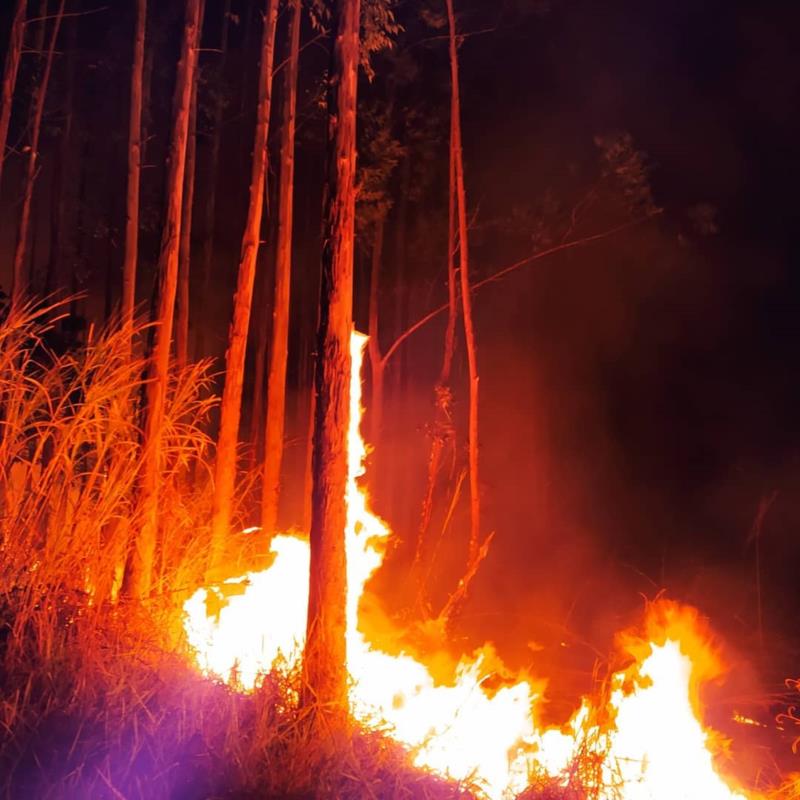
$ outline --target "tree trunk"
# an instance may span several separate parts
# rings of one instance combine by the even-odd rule
[[[267,389],[267,399],[262,497],[262,529],[271,537],[277,526],[286,408],[286,378],[289,337],[291,270],[292,261],[293,201],[295,129],[301,10],[301,0],[291,0],[289,28],[289,59],[285,67],[280,156],[280,178],[278,204],[278,219],[272,329]],[[260,409],[254,408],[254,414],[260,413]]]
[[[316,704],[317,719],[338,720],[347,710],[346,626],[346,593],[347,585],[345,538],[348,465],[347,439],[349,416],[352,316],[356,157],[356,125],[360,0],[339,0],[333,4],[332,27],[335,33],[327,101],[328,129],[325,199],[323,213],[322,273],[315,382],[317,395],[313,449],[313,494],[310,539],[310,578],[307,632],[304,659],[306,702]]]
[[[64,274],[63,263],[64,259],[65,237],[69,235],[66,224],[68,192],[64,178],[70,160],[72,139],[74,82],[75,78],[75,65],[77,45],[77,21],[73,20],[70,27],[69,43],[67,49],[69,53],[64,101],[64,119],[58,155],[54,163],[51,193],[51,244],[44,284],[44,293],[47,297],[56,286],[62,286]]]
[[[266,14],[263,25],[259,95],[247,220],[242,242],[236,294],[226,356],[226,375],[220,413],[220,429],[216,454],[210,566],[212,574],[219,567],[224,551],[229,530],[236,473],[236,455],[240,418],[246,348],[252,300],[256,264],[260,242],[261,224],[268,155],[267,149],[270,111],[275,32],[277,18],[278,0],[267,0]]]
[[[199,80],[193,82],[190,104],[189,125],[184,178],[184,191],[182,201],[182,209],[176,315],[175,349],[177,366],[184,369],[188,361],[190,272],[192,224],[196,163],[197,124],[197,97]],[[205,1],[201,0],[198,42],[202,41],[202,33]]]
[[[130,107],[128,145],[128,165],[126,207],[126,218],[123,272],[122,309],[122,324],[132,333],[134,309],[138,252],[140,177],[142,158],[142,107],[145,33],[147,10],[147,0],[137,0],[136,23],[134,38],[133,64],[131,76]]]
[[[460,113],[460,92],[458,58],[458,45],[453,0],[446,0],[449,29],[449,51],[451,74],[451,132],[450,155],[456,186],[459,250],[460,285],[469,377],[469,412],[468,435],[471,522],[469,544],[469,564],[475,562],[479,555],[480,525],[479,469],[478,456],[478,400],[479,382],[475,336],[472,315],[472,305],[469,272],[468,230],[466,212],[466,205]]]
[[[447,320],[442,365],[437,383],[434,390],[434,420],[428,465],[426,490],[423,501],[413,565],[415,572],[420,567],[433,509],[434,496],[442,459],[446,445],[454,445],[454,432],[452,418],[452,395],[450,380],[455,349],[456,322],[458,315],[458,302],[457,273],[455,265],[456,241],[456,191],[455,164],[451,157],[449,176],[448,211],[448,251],[447,255],[448,289]],[[454,121],[451,116],[451,140]],[[420,594],[423,587],[420,583]]]
[[[383,246],[386,217],[383,213],[375,223],[371,260],[368,320],[368,349],[371,372],[370,436],[373,446],[377,443],[382,429],[384,376],[384,363],[381,353],[379,338],[379,280],[383,251]]]
[[[26,0],[16,0],[16,3],[13,16],[0,93],[0,186],[2,179],[2,175],[8,131],[10,122],[14,91],[23,44],[24,37]]]
[[[158,534],[159,484],[162,466],[161,445],[169,371],[170,348],[173,330],[175,299],[177,283],[182,201],[192,86],[195,79],[199,39],[200,0],[187,0],[185,21],[175,90],[167,185],[167,206],[158,262],[159,286],[155,334],[150,359],[146,395],[141,486],[142,526],[129,555],[123,589],[127,595],[141,600],[151,593],[153,566]]]
[[[200,296],[203,302],[208,302],[210,291],[216,215],[216,187],[220,154],[224,93],[219,89],[215,97],[211,123],[211,140],[208,173],[208,184],[203,196],[202,217],[203,240],[200,255],[200,263],[201,279]],[[228,38],[231,0],[225,0],[221,25],[220,58],[219,69],[220,79],[223,81],[228,51]],[[206,355],[205,325],[202,319],[196,327],[195,346],[195,358],[200,359]]]
[[[265,254],[262,250],[256,269],[259,279],[254,290],[254,302],[259,313],[250,335],[255,341],[255,350],[253,368],[253,391],[251,399],[251,413],[248,435],[251,446],[251,467],[259,466],[263,469],[265,418],[265,402],[269,348],[272,325],[271,313],[267,313],[267,309],[272,310],[275,264],[273,259],[264,256],[274,256],[274,253]],[[269,241],[275,241],[277,237],[277,220],[271,210],[277,207],[277,196],[271,197],[278,189],[267,180],[265,188],[265,209],[266,225],[262,224],[262,235]]]
[[[12,284],[12,307],[19,305],[27,288],[24,270],[34,184],[37,174],[38,152],[41,124],[50,76],[55,52],[55,47],[63,16],[65,0],[60,0],[53,23],[44,71],[38,86],[35,91],[29,149],[23,188],[22,206],[13,263]]]

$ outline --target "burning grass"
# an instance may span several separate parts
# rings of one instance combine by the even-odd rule
[[[166,639],[146,633],[167,625],[169,620],[141,619],[117,610],[82,614],[52,633],[49,661],[43,660],[36,637],[42,629],[31,630],[25,642],[16,642],[14,664],[9,664],[9,649],[4,651],[2,722],[0,737],[0,793],[8,798],[122,798],[147,800],[212,798],[329,797],[455,798],[465,795],[460,788],[411,767],[405,751],[381,733],[356,731],[332,750],[312,740],[296,702],[296,675],[272,675],[265,679],[257,692],[243,695],[219,683],[202,679],[181,657],[170,654]]]
[[[46,345],[59,308],[19,312],[0,327],[0,797],[165,799],[303,797],[359,798],[474,798],[484,796],[485,780],[473,773],[451,782],[413,764],[430,741],[414,747],[399,745],[385,728],[359,726],[322,740],[307,723],[314,709],[301,708],[297,668],[283,662],[255,681],[255,691],[243,692],[199,675],[184,638],[184,605],[202,580],[209,537],[208,440],[203,427],[214,400],[208,391],[207,365],[192,366],[174,376],[169,390],[163,452],[161,528],[154,599],[136,606],[119,600],[126,551],[140,515],[136,488],[142,452],[136,410],[142,390],[143,360],[129,355],[126,337],[114,330],[94,336],[87,346],[59,355]],[[525,800],[627,800],[603,765],[609,747],[601,718],[589,712],[564,770],[554,777],[536,773],[521,796]],[[373,518],[361,494],[352,504],[362,516],[357,528],[375,538]],[[368,551],[359,586],[379,562]],[[484,727],[476,732],[481,745],[500,732]],[[797,781],[784,787],[776,797],[797,796]],[[421,676],[424,664],[393,663]],[[388,675],[389,657],[381,654],[378,662]],[[447,695],[431,685],[428,696]],[[348,611],[356,615],[358,597]]]
[[[183,646],[182,603],[201,578],[208,543],[207,438],[202,428],[214,400],[208,392],[207,365],[194,365],[174,376],[169,392],[163,450],[161,538],[157,559],[157,598],[140,608],[118,600],[126,553],[139,516],[136,487],[141,457],[141,439],[136,423],[144,363],[130,353],[124,333],[113,329],[93,337],[87,346],[65,353],[54,353],[47,345],[62,308],[28,308],[9,317],[0,327],[0,751],[0,795],[10,798],[172,798],[298,796],[446,798],[462,796],[462,789],[411,767],[407,753],[382,733],[355,731],[333,751],[313,745],[295,701],[294,674],[267,677],[257,692],[245,695],[197,675]]]

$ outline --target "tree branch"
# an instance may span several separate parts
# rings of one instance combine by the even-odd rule
[[[534,253],[501,269],[497,272],[471,285],[471,289],[473,293],[478,289],[501,279],[524,266],[552,255],[568,250],[584,246],[610,237],[650,220],[661,213],[660,209],[643,217],[635,219],[599,233],[573,240],[568,241]],[[382,362],[384,366],[399,348],[408,338],[448,309],[448,303],[434,309],[414,323],[398,336],[382,357]]]

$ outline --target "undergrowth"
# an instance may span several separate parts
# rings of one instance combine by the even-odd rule
[[[63,310],[59,305],[14,312],[0,324],[0,796],[7,798],[197,800],[201,798],[308,797],[449,798],[463,796],[462,788],[412,768],[408,753],[381,733],[354,730],[333,749],[313,737],[296,702],[295,676],[268,677],[259,691],[245,696],[199,676],[191,667],[182,637],[180,606],[204,574],[210,514],[210,441],[205,431],[208,413],[216,401],[209,391],[208,363],[193,365],[171,375],[162,445],[160,532],[153,597],[139,606],[120,598],[122,574],[140,514],[137,489],[142,451],[137,409],[142,397],[144,362],[123,332],[115,327],[64,353],[48,346]]]
[[[57,306],[13,312],[0,326],[0,798],[56,800],[250,800],[270,798],[417,799],[480,798],[480,787],[448,781],[412,766],[412,755],[383,731],[355,727],[326,739],[310,722],[314,709],[300,706],[299,675],[289,669],[266,677],[258,690],[247,695],[200,676],[192,667],[183,636],[182,603],[202,581],[209,541],[211,474],[207,418],[216,401],[211,392],[207,362],[173,372],[165,410],[160,487],[160,524],[153,597],[142,603],[128,603],[119,595],[127,555],[140,520],[138,484],[142,455],[138,408],[142,398],[144,361],[116,327],[67,352],[55,352],[47,345],[62,308]],[[570,775],[533,781],[523,800],[592,800],[600,795],[596,741],[579,753]],[[255,536],[233,543],[230,564],[238,572],[259,555],[249,551]],[[243,474],[237,495],[243,504],[253,481]]]

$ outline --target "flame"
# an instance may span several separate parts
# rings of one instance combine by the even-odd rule
[[[352,367],[346,543],[347,559],[347,664],[351,679],[350,700],[354,716],[365,723],[388,722],[395,738],[410,747],[416,764],[453,778],[478,783],[490,798],[510,797],[526,788],[534,776],[565,784],[578,759],[594,765],[598,800],[752,800],[756,796],[731,788],[715,769],[714,752],[719,743],[700,723],[699,685],[721,673],[721,664],[700,629],[696,616],[672,604],[658,603],[648,618],[647,637],[625,641],[634,664],[610,678],[606,701],[598,706],[586,700],[565,729],[537,730],[533,714],[541,689],[523,678],[488,695],[482,683],[501,664],[489,646],[460,662],[451,685],[438,685],[428,667],[408,654],[390,655],[373,647],[359,628],[359,604],[367,580],[382,563],[383,545],[391,534],[387,525],[370,511],[367,493],[358,483],[364,472],[367,449],[359,430],[362,411],[360,376],[366,337],[354,332],[351,342]],[[307,539],[281,534],[271,540],[274,562],[268,569],[228,581],[222,588],[223,604],[215,590],[199,589],[185,604],[185,629],[200,670],[249,691],[281,658],[291,663],[300,656],[304,640],[308,595],[309,549]]]

